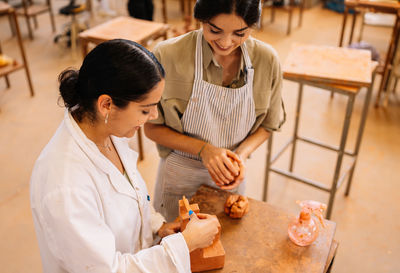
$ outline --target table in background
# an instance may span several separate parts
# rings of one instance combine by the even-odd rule
[[[232,219],[224,213],[224,204],[230,193],[222,190],[202,185],[191,199],[189,203],[198,203],[201,213],[207,213],[216,215],[220,221],[222,230],[221,241],[226,252],[224,269],[208,271],[206,272],[243,272],[296,273],[317,273],[326,272],[332,262],[338,244],[333,240],[336,227],[336,223],[326,220],[326,229],[320,229],[320,235],[314,243],[307,247],[300,247],[290,241],[287,232],[289,222],[297,216],[288,214],[284,211],[266,203],[249,198],[249,212],[241,219]]]
[[[349,40],[348,44],[351,44],[353,36],[356,20],[357,14],[356,9],[361,8],[370,10],[374,12],[388,13],[396,15],[396,19],[389,45],[384,63],[382,69],[382,76],[381,83],[379,87],[378,94],[375,103],[375,107],[379,106],[381,95],[384,90],[386,90],[388,82],[391,66],[393,62],[398,42],[400,30],[400,3],[397,1],[388,1],[366,0],[345,0],[345,7],[342,27],[340,37],[339,46],[343,46],[344,42],[343,42],[347,19],[348,14],[349,10],[353,10],[353,18],[351,27]]]

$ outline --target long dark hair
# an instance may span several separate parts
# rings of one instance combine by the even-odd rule
[[[214,17],[220,14],[230,14],[234,13],[242,18],[250,28],[258,22],[261,15],[260,4],[260,0],[197,0],[194,9],[194,17],[200,21],[207,22]]]
[[[82,121],[83,117],[87,117],[92,121],[96,121],[96,116],[95,103],[100,95],[105,94],[109,95],[116,106],[120,108],[126,107],[130,101],[139,101],[143,100],[152,88],[166,76],[163,68],[152,53],[140,45],[132,41],[120,39],[115,39],[100,44],[96,47],[86,56],[80,69],[79,70],[67,69],[60,74],[58,79],[60,84],[59,90],[65,106],[70,110],[79,121]]]

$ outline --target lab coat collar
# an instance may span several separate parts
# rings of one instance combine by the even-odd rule
[[[136,184],[137,178],[136,173],[136,169],[138,154],[134,151],[130,149],[125,140],[111,135],[111,139],[118,153],[125,170],[133,185],[131,186],[129,182],[119,170],[100,152],[95,143],[88,138],[87,137],[76,122],[68,110],[66,110],[64,117],[65,124],[68,130],[78,145],[93,163],[96,166],[110,177],[110,181],[114,188],[120,193],[125,194],[139,201],[138,195],[135,191],[132,186],[137,187]]]

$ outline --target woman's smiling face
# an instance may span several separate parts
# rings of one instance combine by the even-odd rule
[[[207,22],[203,24],[203,34],[205,39],[211,47],[214,53],[221,56],[228,56],[237,49],[240,45],[244,43],[249,36],[251,31],[250,27],[248,26],[242,18],[234,13],[230,14],[220,14],[214,17]]]

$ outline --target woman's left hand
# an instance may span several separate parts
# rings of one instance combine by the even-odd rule
[[[242,160],[239,162],[240,161],[235,161],[238,163],[239,169],[239,175],[236,177],[235,178],[233,182],[228,185],[220,186],[220,188],[226,190],[230,190],[235,188],[239,186],[243,181],[245,177],[246,168],[244,162],[245,164],[245,162],[242,157],[238,154],[238,157]]]
[[[164,223],[160,228],[157,233],[160,238],[162,238],[175,233],[180,232],[180,222],[171,222],[169,223]]]

